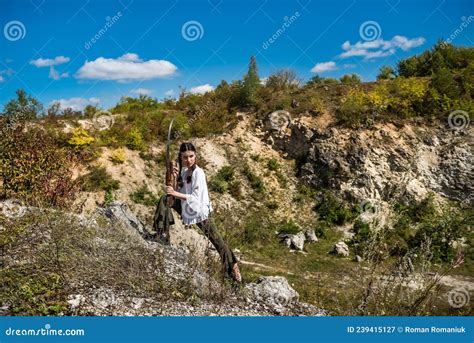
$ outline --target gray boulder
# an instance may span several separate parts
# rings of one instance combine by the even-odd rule
[[[341,241],[334,246],[334,253],[339,256],[348,257],[349,255],[349,248],[345,242]]]
[[[290,286],[285,278],[280,276],[271,276],[265,277],[261,276],[256,282],[248,284],[245,288],[248,296],[246,300],[256,302],[263,303],[271,309],[277,312],[281,312],[290,305],[298,302],[299,294]]]
[[[307,241],[310,242],[317,242],[318,240],[317,235],[316,237],[315,230],[313,229],[309,229],[305,231],[305,236]]]
[[[301,232],[300,232],[296,234],[283,234],[279,236],[284,239],[284,241],[285,245],[291,249],[294,249],[302,251],[304,247],[305,239],[305,233]]]

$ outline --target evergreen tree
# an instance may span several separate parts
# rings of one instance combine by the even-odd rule
[[[255,56],[251,56],[250,58],[248,72],[244,77],[243,88],[243,105],[255,105],[257,98],[257,92],[260,85],[260,79],[258,75],[258,71],[257,64]]]

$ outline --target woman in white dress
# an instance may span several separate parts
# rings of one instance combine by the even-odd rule
[[[174,207],[180,214],[185,225],[189,225],[196,224],[205,234],[217,250],[221,258],[224,269],[227,275],[237,282],[241,282],[241,276],[236,257],[217,231],[209,217],[213,209],[210,202],[206,178],[204,170],[196,164],[196,149],[192,143],[182,143],[180,147],[178,159],[180,165],[174,171],[178,181],[176,190],[169,186],[167,188],[167,194],[176,198]]]

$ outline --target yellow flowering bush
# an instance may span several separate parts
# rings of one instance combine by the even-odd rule
[[[73,129],[71,138],[68,140],[68,144],[74,146],[82,146],[87,145],[93,142],[94,138],[90,136],[86,130],[81,127],[80,127]]]

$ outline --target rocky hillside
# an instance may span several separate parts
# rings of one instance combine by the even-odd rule
[[[68,212],[26,207],[13,200],[2,201],[2,232],[30,237],[28,241],[4,243],[3,265],[8,269],[20,264],[39,263],[55,275],[65,273],[70,283],[61,286],[57,311],[63,314],[116,315],[322,315],[341,312],[327,308],[334,300],[320,300],[340,295],[355,281],[355,274],[367,271],[373,261],[352,243],[356,232],[353,222],[359,220],[374,230],[391,231],[398,221],[393,202],[420,202],[431,194],[437,207],[454,201],[467,207],[472,206],[472,128],[462,131],[451,130],[444,126],[430,126],[381,124],[369,129],[346,129],[337,126],[329,113],[291,118],[289,113],[278,113],[286,119],[275,126],[275,116],[260,120],[252,113],[237,113],[238,124],[227,133],[194,140],[198,153],[198,163],[204,167],[211,189],[211,198],[216,210],[215,219],[222,233],[234,248],[242,264],[245,284],[241,290],[223,284],[218,272],[218,255],[197,228],[187,230],[178,222],[171,230],[172,246],[163,246],[152,239],[154,204],[144,200],[163,194],[164,168],[161,159],[165,142],[158,142],[151,146],[145,159],[135,151],[123,147],[124,161],[116,164],[111,158],[114,150],[102,148],[93,162],[78,166],[73,173],[75,178],[84,177],[92,167],[102,167],[120,186],[113,193],[112,202],[104,203],[107,191],[81,191]],[[323,222],[325,213],[315,210],[315,203],[331,201],[311,189],[330,189],[340,203],[354,204],[356,211],[341,222]],[[401,281],[420,291],[432,281],[433,270],[416,271]],[[474,289],[474,279],[464,274],[454,276],[444,275],[437,282],[447,288],[461,285],[470,291]],[[3,299],[3,314],[35,310],[27,300],[22,308],[12,300]],[[229,166],[234,170],[233,181],[239,184],[239,191],[232,192],[218,173]],[[344,306],[357,307],[359,294],[353,294]],[[73,228],[65,235],[59,222],[67,222]],[[54,246],[58,250],[53,262],[43,260],[54,253]],[[64,121],[64,133],[72,129],[68,121]],[[78,124],[85,127],[91,123],[82,119]],[[20,276],[11,274],[11,283]],[[46,313],[55,309],[43,308]],[[251,216],[258,213],[258,220]]]
[[[474,110],[474,50],[440,42],[431,49],[399,62],[396,69],[384,67],[375,82],[362,82],[357,75],[344,75],[339,80],[315,76],[303,84],[292,70],[280,70],[261,82],[255,57],[250,58],[249,70],[242,80],[223,81],[213,90],[200,95],[183,91],[178,98],[160,100],[148,96],[124,97],[108,111],[90,105],[80,112],[53,104],[44,112],[41,103],[21,90],[6,105],[0,119],[0,247],[2,254],[0,277],[5,281],[0,289],[1,310],[5,314],[86,314],[325,315],[471,315],[471,296],[474,286],[473,128],[470,124]],[[211,218],[240,261],[244,284],[238,290],[222,278],[217,253],[198,228],[185,229],[179,222],[171,229],[171,247],[153,241],[153,216],[158,198],[164,194],[165,146],[169,123],[174,117],[171,151],[175,158],[181,142],[191,140],[197,148],[197,164],[205,170],[214,210]]]

